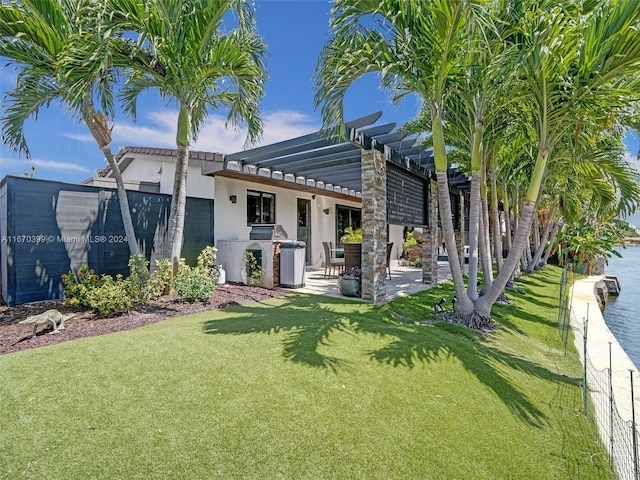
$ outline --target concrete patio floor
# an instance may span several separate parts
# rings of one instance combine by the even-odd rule
[[[412,294],[432,287],[434,285],[422,283],[422,271],[418,268],[400,266],[398,260],[391,260],[391,280],[387,276],[386,283],[387,292],[385,302],[389,302],[395,298]],[[333,275],[325,278],[325,268],[311,267],[307,266],[305,276],[305,286],[294,290],[297,292],[346,298],[341,295],[338,289],[337,280],[337,276]],[[451,274],[448,262],[438,262],[438,283],[451,279]],[[357,298],[349,297],[355,300],[362,300]]]

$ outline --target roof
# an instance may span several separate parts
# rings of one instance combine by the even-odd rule
[[[224,155],[218,153],[190,150],[190,160],[202,160],[202,175],[229,177],[263,184],[279,186],[290,189],[301,190],[359,202],[362,195],[361,149],[374,149],[384,154],[389,163],[423,180],[433,179],[434,166],[432,150],[418,143],[418,138],[401,129],[396,130],[396,123],[376,124],[382,115],[380,111],[345,123],[346,139],[331,137],[322,131],[271,144]],[[116,161],[123,172],[135,157],[142,154],[171,160],[177,156],[177,149],[125,146],[116,154]],[[462,189],[467,188],[469,180],[454,169],[449,170],[450,185]],[[98,174],[102,177],[111,176],[111,169],[107,167]]]
[[[126,146],[119,150],[115,157],[115,161],[119,165],[121,173],[127,168],[135,156],[140,154],[149,155],[155,157],[166,158],[167,161],[176,157],[178,150],[174,149],[146,147]],[[222,158],[222,154],[213,152],[197,151],[189,150],[189,160],[218,161]],[[99,177],[107,177],[112,175],[111,168],[109,166],[97,173]]]
[[[342,141],[321,131],[284,141],[225,155],[223,164],[213,164],[203,167],[204,174],[238,178],[256,182],[283,186],[300,190],[319,191],[324,194],[358,201],[361,197],[362,184],[361,173],[361,149],[376,149],[384,154],[388,162],[425,180],[432,178],[434,167],[432,150],[418,144],[416,136],[409,136],[405,130],[395,130],[396,123],[376,124],[383,113],[377,112],[345,123],[347,138]],[[467,179],[452,175],[450,177],[461,184]]]

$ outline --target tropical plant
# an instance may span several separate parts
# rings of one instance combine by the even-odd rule
[[[135,65],[122,93],[125,110],[135,117],[137,97],[148,89],[157,89],[162,97],[173,100],[179,109],[176,138],[177,155],[173,193],[170,211],[169,244],[170,258],[176,272],[183,242],[189,150],[192,140],[196,138],[208,114],[208,108],[228,110],[228,123],[235,127],[246,121],[248,128],[247,143],[256,141],[262,133],[262,123],[259,113],[259,102],[263,95],[267,75],[264,60],[265,45],[255,30],[252,0],[108,0],[114,23],[121,29],[128,30],[139,47],[148,47],[153,53],[153,61],[146,65]],[[235,16],[236,28],[228,28]]]
[[[247,250],[245,253],[245,265],[247,277],[248,277],[249,283],[260,283],[264,276],[264,269],[261,264],[258,260],[253,252]]]
[[[85,263],[78,270],[77,275],[72,271],[62,275],[61,280],[64,287],[63,294],[70,304],[88,308],[90,304],[88,297],[88,293],[92,290],[100,286],[101,282],[100,277],[94,270],[89,268]]]
[[[582,219],[578,224],[571,226],[566,225],[559,234],[559,255],[564,263],[577,263],[592,264],[598,257],[607,258],[614,256],[621,257],[622,255],[615,248],[623,243],[623,233],[626,223],[615,219],[605,223],[599,222],[595,224],[586,219]]]
[[[178,271],[173,280],[173,287],[177,295],[188,302],[205,301],[209,299],[215,290],[216,284],[214,280],[207,269],[201,266],[191,267],[185,263],[184,259],[180,259]]]
[[[360,228],[353,229],[352,227],[346,227],[344,230],[344,235],[340,239],[340,243],[362,243],[362,229]]]
[[[131,285],[127,278],[125,281],[122,276],[118,275],[115,280],[109,275],[103,275],[100,281],[100,285],[90,290],[87,294],[88,306],[96,310],[104,315],[110,315],[116,313],[122,313],[128,311],[131,307],[135,300],[131,295]]]
[[[316,105],[321,105],[325,128],[334,130],[343,126],[343,101],[348,88],[355,80],[369,72],[380,72],[383,86],[391,90],[395,98],[408,93],[417,94],[429,115],[443,236],[458,300],[455,308],[459,317],[469,325],[481,327],[488,324],[492,307],[514,272],[530,232],[536,204],[543,188],[547,167],[561,144],[573,136],[573,144],[583,142],[582,125],[589,118],[589,126],[603,130],[614,121],[610,113],[638,98],[629,93],[637,89],[640,41],[635,29],[640,15],[640,4],[632,0],[602,3],[578,2],[559,5],[553,2],[487,2],[468,0],[436,0],[429,2],[414,0],[338,0],[333,8],[331,22],[333,37],[322,50],[316,75]],[[518,205],[520,216],[509,254],[499,274],[482,296],[476,297],[473,284],[466,292],[454,237],[447,174],[449,166],[446,136],[450,112],[467,111],[472,177],[472,206],[478,202],[478,176],[486,173],[485,156],[492,151],[484,144],[484,98],[477,86],[492,79],[510,80],[509,97],[518,99],[526,118],[535,122],[522,128],[524,140],[531,132],[531,143],[524,149],[535,150],[526,169],[530,171],[522,205]],[[490,41],[495,30],[504,45],[488,69],[476,52],[491,48]],[[467,92],[464,109],[451,102],[460,90]],[[478,214],[478,229],[484,223],[488,232],[488,222]],[[509,13],[494,23],[492,13],[497,16],[501,11]],[[475,262],[472,250],[470,263]]]
[[[140,251],[136,238],[123,179],[111,149],[111,132],[113,127],[114,105],[112,88],[117,78],[116,63],[131,63],[141,57],[128,55],[120,48],[113,48],[107,15],[101,3],[88,0],[20,0],[0,3],[0,54],[18,68],[16,87],[4,98],[3,113],[1,120],[3,143],[31,158],[24,134],[24,124],[30,118],[37,119],[40,109],[55,101],[61,102],[72,117],[81,119],[85,123],[105,157],[116,182],[119,205],[131,255],[140,256]],[[121,54],[127,59],[122,61]]]
[[[412,247],[412,246],[422,244],[423,240],[422,236],[416,232],[407,232],[405,240],[402,245],[403,251],[405,251]]]
[[[172,276],[173,266],[168,258],[156,259],[156,269],[151,274],[143,290],[143,297],[148,300],[157,298],[170,292],[172,283]]]

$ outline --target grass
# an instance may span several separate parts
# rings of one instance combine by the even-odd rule
[[[560,270],[549,268],[523,282],[526,294],[512,294],[513,305],[495,307],[495,318],[502,328],[487,337],[453,324],[401,325],[397,318],[418,320],[427,316],[435,299],[452,294],[449,284],[378,307],[336,298],[293,294],[287,297],[174,319],[135,330],[0,356],[0,478],[129,479],[177,478],[272,479],[612,479],[604,452],[588,421],[581,415],[580,362],[572,347],[565,358],[555,322]]]

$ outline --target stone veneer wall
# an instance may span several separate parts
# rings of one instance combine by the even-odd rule
[[[361,151],[362,187],[362,230],[363,234],[362,253],[362,298],[376,305],[384,303],[386,295],[386,255],[387,233],[386,228],[387,186],[387,168],[385,155],[375,149],[363,150]]]
[[[436,284],[438,280],[437,276],[438,266],[438,237],[437,233],[438,223],[438,207],[437,184],[431,181],[428,198],[428,211],[429,227],[424,229],[423,235],[422,252],[423,257],[422,270],[422,282],[428,284]]]
[[[280,242],[273,242],[273,287],[280,287],[280,262],[281,246]]]

